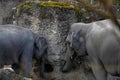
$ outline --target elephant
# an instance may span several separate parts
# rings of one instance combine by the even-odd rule
[[[72,24],[70,28],[70,32],[68,34],[67,39],[66,37],[67,49],[66,54],[65,61],[64,65],[62,69],[62,72],[67,72],[71,71],[73,64],[74,59],[75,59],[74,55],[81,57],[89,56],[89,61],[90,67],[96,80],[110,80],[109,76],[116,76],[118,80],[120,76],[120,32],[117,26],[110,21],[112,20],[107,19],[106,20],[102,20],[89,23],[76,23]],[[118,20],[119,21],[120,23],[120,20]]]
[[[46,53],[47,49],[47,40],[43,37],[41,37],[33,32],[31,30],[20,26],[8,24],[9,25],[0,25],[0,66],[3,67],[5,65],[12,65],[13,70],[16,72],[19,70],[21,71],[21,75],[24,77],[28,77],[29,78],[31,74],[32,66],[32,61],[33,59],[38,60],[40,60],[47,52]]]

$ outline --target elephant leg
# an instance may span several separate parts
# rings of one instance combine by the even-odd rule
[[[43,61],[42,60],[40,67],[41,71],[40,69],[40,76],[43,78],[45,78],[44,72],[45,68],[44,70],[45,66],[45,62]]]
[[[27,77],[28,79],[31,75],[32,67],[32,63],[26,60],[25,61],[21,63],[21,68],[23,77]]]
[[[93,62],[92,61],[91,66],[92,70],[94,75],[96,79],[97,80],[107,80],[107,73],[105,71],[104,67],[102,67],[102,63],[101,65],[97,60]]]
[[[91,65],[91,67],[94,75],[96,79],[97,80],[107,80],[107,73],[103,65],[98,56],[98,53],[96,52],[98,52],[96,48],[96,45],[93,45],[92,39],[90,37],[86,44],[88,45],[86,45],[87,47],[88,54],[90,58],[91,63],[90,61]]]
[[[32,64],[33,50],[33,44],[31,43],[27,43],[29,44],[25,46],[23,53],[21,57],[21,61],[20,66],[22,71],[22,75],[25,77],[30,77],[32,70]]]
[[[91,65],[92,70],[94,75],[96,79],[97,80],[107,80],[107,71],[106,73],[105,69],[103,65],[97,56],[94,52],[90,53],[93,55],[90,55]]]

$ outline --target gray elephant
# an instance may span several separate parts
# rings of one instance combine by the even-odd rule
[[[98,21],[86,24],[84,23],[74,23],[71,27],[70,32],[67,37],[66,42],[67,40],[68,47],[65,60],[66,61],[62,69],[63,72],[67,72],[70,71],[73,64],[72,65],[73,56],[75,53],[78,57],[79,56],[83,57],[87,55],[89,56],[90,66],[96,79],[97,80],[110,80],[109,77],[109,75],[113,76],[117,76],[117,80],[120,74],[120,32],[114,24],[108,19],[106,20]]]
[[[1,67],[5,65],[12,65],[12,68],[16,71],[18,71],[19,68],[21,72],[22,70],[22,76],[25,77],[30,77],[31,72],[32,68],[32,60],[35,58],[37,60],[41,59],[46,53],[47,47],[47,42],[45,38],[43,37],[41,37],[37,35],[30,30],[29,29],[18,26],[12,25],[0,25],[0,65]]]

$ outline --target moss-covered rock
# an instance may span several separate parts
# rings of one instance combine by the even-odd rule
[[[34,0],[30,0],[30,1],[26,3],[24,2],[18,5],[16,9],[17,16],[19,14],[20,14],[22,8],[22,12],[23,11],[28,13],[28,11],[26,11],[32,9],[34,5],[33,4],[37,5],[39,7],[49,7],[53,8],[66,9],[71,9],[75,11],[79,21],[81,17],[82,16],[80,12],[80,9],[73,4],[72,4],[68,2],[59,2],[49,1],[51,2],[47,1],[49,2],[43,1],[35,3]]]

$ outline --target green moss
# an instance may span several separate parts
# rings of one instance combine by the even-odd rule
[[[81,18],[80,8],[77,7],[73,4],[66,2],[56,2],[52,1],[48,2],[42,1],[38,3],[36,3],[36,4],[41,7],[41,6],[46,7],[58,8],[63,9],[71,9],[75,10],[79,21]],[[29,0],[29,2],[27,3],[22,3],[17,6],[17,11],[18,13],[20,8],[31,9],[32,7],[32,5],[30,4],[34,3],[34,0]]]
[[[52,2],[41,2],[37,5],[42,6],[46,6],[58,8],[63,8],[72,9],[74,7],[72,5],[67,2],[56,2],[50,1]]]
[[[76,13],[78,20],[78,22],[81,21],[82,13],[80,12],[80,8],[79,8],[74,5],[74,8],[73,8]]]
[[[20,7],[28,9],[31,9],[32,7],[33,6],[29,3],[22,3],[21,2]]]
[[[31,9],[32,7],[32,6],[28,4],[24,4],[23,7],[24,8]]]
[[[37,4],[40,6],[42,6],[47,7],[45,6],[56,8],[60,8],[67,9],[71,9],[75,10],[79,21],[81,18],[81,16],[80,9],[73,4],[66,2],[55,2],[51,1],[49,2],[41,2]]]
[[[23,2],[21,3],[17,6],[16,7],[16,16],[20,16],[19,15],[22,9],[24,9],[24,11],[26,11],[32,9],[32,7],[31,3],[27,3]]]

